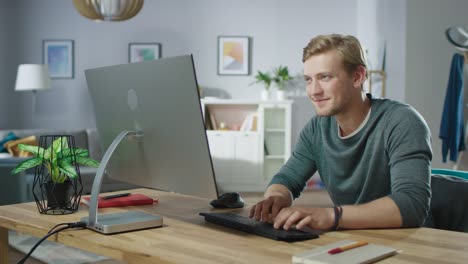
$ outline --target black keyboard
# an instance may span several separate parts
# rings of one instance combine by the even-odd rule
[[[318,238],[322,231],[316,230],[311,230],[307,232],[299,230],[293,229],[288,230],[280,229],[275,229],[272,224],[262,222],[243,216],[230,213],[200,213],[200,215],[205,217],[205,221],[221,225],[227,227],[246,232],[257,235],[276,240],[284,241],[289,242],[301,241],[305,240]]]

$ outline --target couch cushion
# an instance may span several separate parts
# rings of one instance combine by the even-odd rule
[[[0,135],[0,152],[5,152],[7,151],[4,145],[6,143],[9,141],[15,140],[19,138],[14,134],[14,133],[10,131],[10,133],[9,131],[5,137],[1,137]]]
[[[74,137],[75,147],[83,148],[88,149],[88,140],[87,133],[85,129],[79,130],[61,130],[41,129],[18,129],[9,131],[13,132],[18,138],[24,138],[30,136],[36,136],[38,141],[40,140],[40,136],[51,135],[70,135]]]

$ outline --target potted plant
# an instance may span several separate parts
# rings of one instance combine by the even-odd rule
[[[289,71],[287,66],[280,66],[274,70],[274,74],[273,81],[277,84],[278,88],[277,93],[277,99],[280,100],[284,100],[285,98],[285,91],[284,93],[285,84],[289,81],[293,79],[293,77],[289,75]]]
[[[269,89],[273,80],[272,76],[268,72],[264,72],[258,71],[256,75],[255,74],[255,79],[256,79],[255,83],[262,83],[264,86],[264,90],[262,90],[261,97],[262,100],[268,100],[269,98]]]
[[[46,149],[46,146],[34,146],[23,144],[18,145],[19,149],[32,153],[34,156],[20,163],[12,170],[12,174],[16,174],[25,170],[41,165],[41,167],[36,168],[34,183],[39,182],[39,188],[46,193],[43,197],[47,197],[47,209],[64,208],[70,207],[71,200],[70,197],[70,189],[80,176],[77,164],[97,168],[99,163],[89,157],[89,152],[87,149],[77,148],[70,146],[70,140],[71,136],[42,136],[40,142],[47,143],[47,138],[51,138],[51,143]],[[33,194],[36,199],[35,188],[33,185]],[[39,207],[38,198],[36,201]],[[81,198],[81,189],[79,195]],[[81,183],[81,179],[78,181]]]

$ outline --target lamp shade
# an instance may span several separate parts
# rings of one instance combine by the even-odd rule
[[[129,19],[135,16],[141,9],[143,5],[144,0],[73,0],[73,3],[78,12],[85,17],[93,20],[102,21],[121,21]]]
[[[15,87],[15,91],[39,90],[50,89],[51,85],[50,75],[49,74],[48,69],[46,65],[36,64],[19,64],[17,75]]]

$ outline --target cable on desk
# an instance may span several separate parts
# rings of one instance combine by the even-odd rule
[[[31,255],[38,246],[45,240],[49,237],[59,232],[67,229],[78,228],[82,228],[86,227],[86,223],[82,222],[75,222],[71,223],[64,223],[58,224],[52,228],[48,231],[47,235],[40,239],[31,249],[28,254],[21,259],[18,263],[19,264],[23,264]],[[63,227],[56,229],[59,226],[61,226],[64,225]]]
[[[50,233],[56,228],[63,225],[64,226],[68,226],[70,228],[77,228],[86,227],[86,224],[82,222],[71,222],[69,223],[61,223],[56,225],[48,231],[48,235]]]

